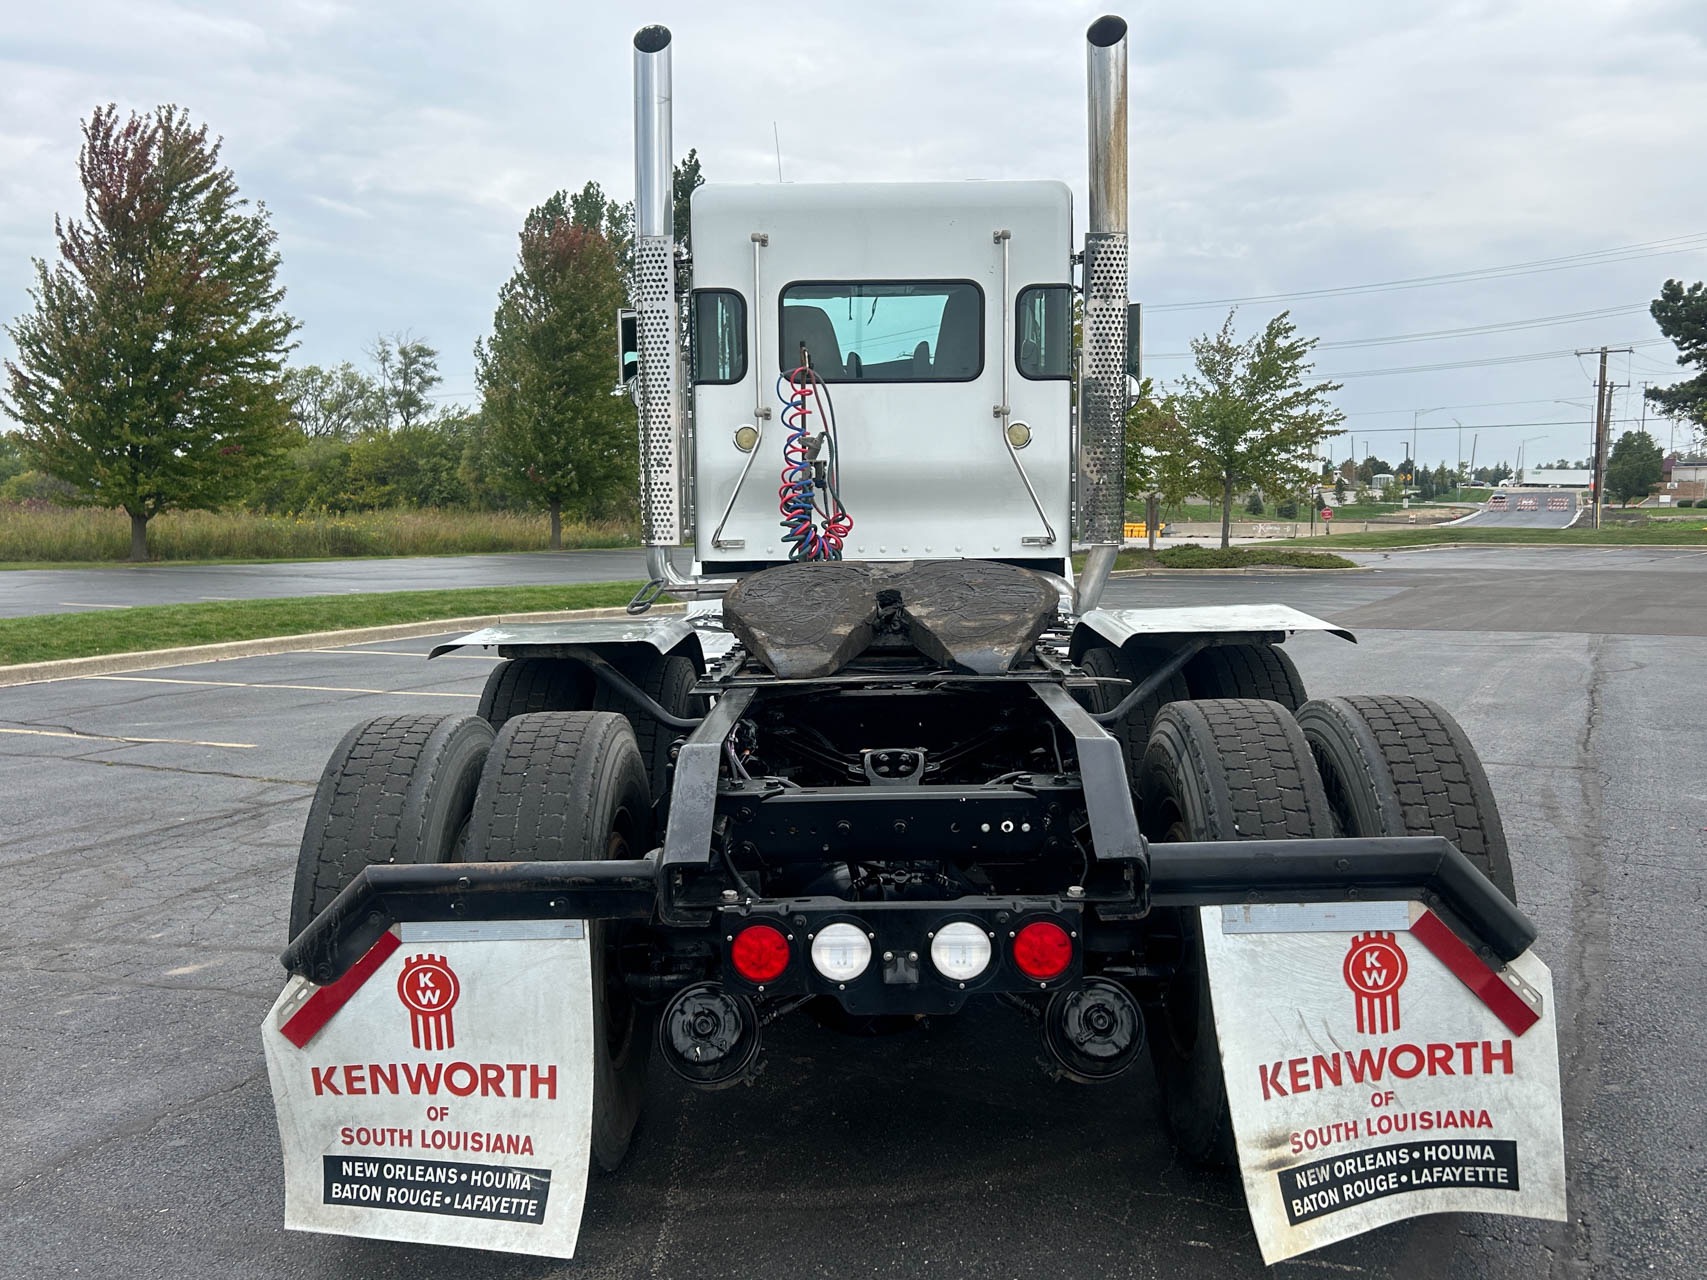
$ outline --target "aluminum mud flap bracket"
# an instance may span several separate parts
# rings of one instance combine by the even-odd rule
[[[1199,909],[1224,1078],[1249,1211],[1264,1260],[1270,1264],[1401,1219],[1439,1212],[1495,1213],[1564,1221],[1566,1204],[1557,1036],[1550,971],[1528,950],[1497,972],[1421,903],[1387,902],[1206,906]]]
[[[264,1021],[263,1042],[281,1139],[286,1179],[285,1226],[290,1229],[570,1258],[577,1244],[590,1157],[593,1073],[591,964],[584,920],[394,924],[341,979],[324,986],[293,976]]]

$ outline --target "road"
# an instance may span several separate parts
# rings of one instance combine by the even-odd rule
[[[1481,510],[1448,523],[1454,526],[1464,526],[1504,528],[1566,528],[1578,517],[1578,494],[1573,491],[1515,489],[1497,492]]]
[[[43,1277],[464,1277],[1039,1276],[1200,1278],[1263,1275],[1235,1181],[1182,1168],[1161,1137],[1148,1069],[1096,1090],[1047,1082],[1032,1030],[1006,1008],[987,1008],[899,1037],[852,1041],[792,1019],[767,1031],[767,1070],[751,1088],[695,1094],[655,1064],[648,1112],[629,1165],[592,1185],[579,1260],[569,1264],[283,1233],[277,1137],[259,1051],[259,1023],[283,979],[277,961],[299,828],[321,763],[349,723],[389,711],[469,711],[493,658],[475,652],[424,663],[425,639],[0,689],[0,862],[11,894],[0,934],[0,1222],[0,1275]],[[1707,657],[1707,554],[1592,549],[1539,553],[1461,549],[1370,558],[1373,573],[1128,578],[1110,585],[1110,605],[1280,600],[1356,627],[1361,643],[1304,635],[1289,645],[1314,693],[1394,690],[1437,698],[1460,716],[1487,761],[1514,848],[1520,902],[1538,923],[1559,999],[1572,1222],[1562,1225],[1463,1215],[1406,1223],[1275,1268],[1279,1276],[1475,1277],[1691,1277],[1707,1274],[1707,1217],[1700,1192],[1707,1141],[1707,1041],[1697,989],[1707,891],[1707,717],[1694,710]]]
[[[281,563],[195,565],[162,563],[127,567],[0,571],[0,617],[60,612],[79,612],[136,605],[389,591],[639,580],[646,578],[643,553],[639,549]]]

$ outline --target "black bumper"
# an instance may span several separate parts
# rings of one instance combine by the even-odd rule
[[[1148,844],[1147,882],[1116,894],[1093,891],[1070,904],[1115,919],[1139,919],[1152,908],[1223,904],[1416,900],[1425,903],[1490,963],[1506,962],[1525,952],[1535,939],[1537,929],[1448,841],[1440,837]],[[603,862],[473,863],[368,867],[287,947],[281,958],[287,971],[323,984],[337,980],[396,923],[568,918],[677,920],[676,882],[661,873],[657,854],[644,859]],[[990,904],[983,898],[964,898],[957,902],[924,901],[884,904],[885,911],[927,911],[939,916],[953,906],[980,913]],[[789,911],[789,901],[724,902],[701,907],[773,913]],[[1067,900],[1057,897],[1026,900],[1038,910],[1062,910]]]

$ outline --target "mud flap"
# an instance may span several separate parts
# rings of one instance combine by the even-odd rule
[[[1270,1264],[1398,1220],[1438,1212],[1496,1213],[1564,1221],[1566,1208],[1557,1036],[1550,972],[1531,951],[1495,971],[1420,903],[1371,902],[1199,908],[1225,1083],[1249,1211],[1264,1261]]]
[[[325,987],[293,977],[267,1016],[262,1035],[281,1139],[286,1179],[285,1226],[290,1229],[570,1258],[578,1237],[590,1157],[593,1072],[591,962],[583,920],[492,923],[400,924],[385,934],[345,977]]]

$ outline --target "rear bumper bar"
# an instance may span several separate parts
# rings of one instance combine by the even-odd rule
[[[1229,904],[1417,900],[1435,910],[1459,936],[1495,964],[1515,959],[1531,946],[1537,930],[1449,841],[1438,837],[1149,844],[1147,899],[1112,900],[1093,892],[1083,900],[1088,907],[1108,906],[1126,918],[1134,908]],[[401,922],[464,922],[564,918],[651,920],[660,917],[660,894],[668,885],[656,854],[644,859],[596,862],[478,863],[368,866],[286,949],[280,958],[288,971],[324,985],[342,977],[389,928]],[[941,912],[944,903],[919,901],[917,907]]]

